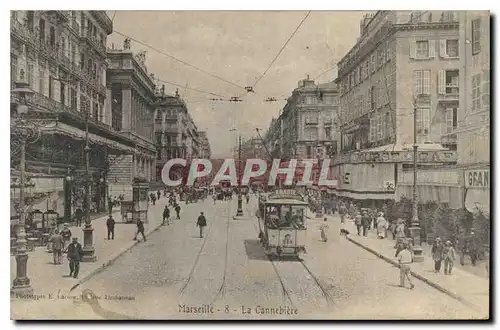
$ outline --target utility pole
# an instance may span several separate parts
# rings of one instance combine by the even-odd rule
[[[241,181],[242,177],[238,179],[238,205],[237,212],[236,216],[238,217],[243,216],[242,204],[242,200]],[[238,173],[242,176],[241,169],[241,134],[238,139]]]
[[[85,206],[84,210],[85,214],[85,225],[83,229],[84,235],[84,242],[82,262],[94,262],[97,260],[97,256],[95,254],[95,249],[93,245],[93,230],[90,218],[89,210],[90,204],[90,186],[91,182],[90,163],[89,131],[88,124],[90,114],[87,110],[85,121],[85,144],[86,144],[84,149],[85,153],[85,167]]]
[[[417,134],[417,103],[415,99],[413,106],[413,126],[414,132],[413,155],[413,185],[412,208],[412,219],[410,228],[409,228],[413,242],[414,262],[422,262],[424,258],[423,255],[423,251],[421,247],[420,230],[418,214],[418,203],[417,180],[417,159],[418,155]]]

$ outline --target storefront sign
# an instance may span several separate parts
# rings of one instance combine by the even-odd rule
[[[470,170],[465,172],[465,184],[466,188],[490,188],[489,171],[490,170]]]
[[[412,162],[414,157],[413,151],[399,151],[397,152],[381,151],[379,152],[357,152],[342,154],[340,157],[336,159],[335,163],[341,163],[345,164],[348,163],[352,164],[363,163],[389,163]],[[457,161],[457,156],[455,151],[419,151],[417,161],[421,163],[452,163]]]

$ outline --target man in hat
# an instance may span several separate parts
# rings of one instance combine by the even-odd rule
[[[199,227],[200,233],[200,238],[203,238],[203,228],[207,226],[207,222],[203,212],[200,212],[200,215],[197,220],[197,224],[195,224]]]
[[[368,216],[368,212],[365,208],[365,210],[363,210],[363,214],[361,220],[363,228],[363,236],[367,237],[369,226],[370,228],[371,220],[371,219],[369,215]]]
[[[63,228],[60,233],[63,239],[64,245],[65,246],[67,246],[67,243],[68,245],[71,239],[72,235],[72,234],[67,223],[64,223]]]
[[[64,248],[64,241],[62,235],[60,234],[58,229],[55,229],[55,233],[51,236],[49,240],[52,244],[53,259],[53,263],[56,265],[58,264],[62,264],[62,251]]]
[[[114,240],[114,235],[115,221],[112,216],[110,213],[106,223],[107,227],[107,234],[108,240]]]
[[[441,265],[443,257],[443,253],[444,247],[440,237],[436,237],[436,238],[432,246],[431,252],[434,263],[434,269],[436,273],[440,273]]]
[[[411,252],[408,250],[408,246],[405,241],[402,246],[403,248],[396,256],[398,260],[400,271],[400,285],[401,287],[405,287],[405,281],[407,278],[409,285],[410,283],[410,289],[414,289],[414,285],[411,280],[411,271],[410,266],[413,261],[413,257]]]
[[[456,258],[455,250],[451,242],[452,241],[447,240],[443,251],[444,263],[444,274],[450,275]]]
[[[69,277],[73,276],[73,278],[77,278],[79,273],[80,263],[83,256],[83,249],[81,245],[76,237],[73,237],[72,242],[66,249],[67,257],[69,260],[70,273]]]

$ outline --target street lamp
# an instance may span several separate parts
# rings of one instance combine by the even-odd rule
[[[28,260],[25,222],[26,218],[25,211],[25,195],[26,173],[25,163],[26,145],[27,140],[36,133],[35,129],[21,117],[29,111],[26,96],[34,94],[28,83],[24,81],[24,70],[20,71],[20,81],[15,83],[16,88],[12,91],[19,96],[20,101],[16,106],[16,111],[14,115],[14,128],[20,140],[20,190],[19,213],[19,231],[17,235],[17,246],[15,258],[16,260],[16,277],[13,282],[11,293],[16,294],[31,294],[33,290],[30,284],[30,280],[27,275],[27,262]]]
[[[316,211],[316,218],[320,218],[323,217],[323,211],[322,194],[320,186],[321,168],[321,156],[320,149],[322,147],[318,145],[317,148],[317,152],[318,166],[317,164],[318,183],[317,187],[318,187],[319,196],[318,200],[319,206]]]
[[[237,212],[236,216],[243,216],[242,203],[242,199],[241,182],[242,176],[238,181],[238,204]],[[238,139],[238,173],[239,173],[241,177],[241,136],[239,136]]]
[[[418,155],[417,134],[417,103],[414,99],[413,110],[413,124],[414,132],[413,155],[413,185],[412,208],[412,219],[410,228],[409,228],[411,236],[413,240],[413,244],[414,262],[422,262],[424,258],[423,255],[423,251],[421,247],[420,230],[418,214],[418,204],[417,181],[417,159]]]
[[[83,229],[84,235],[84,242],[82,262],[94,262],[97,260],[97,256],[95,254],[95,249],[93,245],[93,230],[90,218],[89,210],[90,204],[90,186],[91,182],[90,163],[90,152],[91,148],[89,146],[89,130],[88,126],[89,118],[89,109],[87,109],[85,117],[85,146],[84,150],[85,152],[86,168],[85,192],[84,215],[85,221],[85,225]]]

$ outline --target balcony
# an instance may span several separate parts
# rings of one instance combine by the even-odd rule
[[[452,133],[448,134],[441,136],[441,140],[440,141],[442,145],[456,145],[457,143],[457,138],[456,133]]]
[[[88,44],[98,52],[101,56],[106,57],[107,55],[106,46],[100,41],[89,33],[89,30],[85,29],[81,28],[83,29],[80,29],[80,39]]]
[[[11,34],[23,41],[35,47],[38,47],[39,40],[39,36],[38,32],[34,29],[31,29],[14,18],[11,18]]]
[[[42,108],[51,112],[64,112],[79,113],[78,111],[73,109],[69,106],[63,104],[54,100],[53,100],[46,96],[35,91],[31,96],[27,96],[27,101],[29,105],[36,107]],[[15,94],[11,93],[11,102],[19,102],[18,98]]]
[[[438,101],[441,102],[458,102],[459,100],[459,87],[454,85],[446,85],[446,89],[444,94],[438,94]]]

